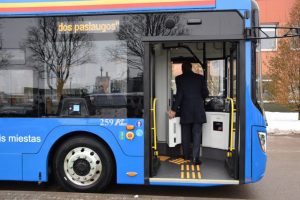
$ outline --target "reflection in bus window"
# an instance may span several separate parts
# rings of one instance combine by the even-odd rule
[[[224,91],[225,93],[224,77],[225,79],[225,71],[224,60],[214,60],[212,61],[208,61],[207,76],[208,88],[209,92],[209,96],[225,96]]]
[[[106,118],[115,117],[124,118],[143,117],[143,74],[142,55],[133,54],[134,49],[128,46],[131,38],[120,35],[124,27],[118,27],[118,31],[110,33],[78,32],[71,30],[61,31],[57,25],[62,23],[73,24],[101,20],[92,16],[24,18],[14,22],[9,18],[1,20],[2,49],[14,49],[27,54],[22,57],[25,62],[12,62],[10,58],[0,66],[0,116],[23,117],[92,117],[96,116]],[[65,110],[64,105],[71,109],[79,105],[87,107],[89,111],[81,112],[70,112]],[[114,21],[123,20],[121,16]],[[10,26],[13,22],[16,26]]]
[[[17,117],[26,117],[37,116],[38,110],[43,108],[42,106],[43,100],[38,98],[38,96],[34,94],[33,89],[33,70],[17,69],[12,70],[0,70],[0,116]],[[19,78],[21,77],[27,77],[25,78]]]

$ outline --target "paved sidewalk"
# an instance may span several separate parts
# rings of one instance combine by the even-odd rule
[[[88,199],[89,200],[118,200],[137,199],[141,199],[137,196],[135,197],[131,195],[119,195],[104,194],[82,193],[60,192],[56,192],[34,191],[7,191],[3,190],[5,191],[0,191],[0,199],[3,200],[84,200]],[[144,199],[148,199],[150,200],[152,198],[141,198]]]
[[[183,200],[187,198],[183,197],[173,197],[167,196],[163,197],[159,196],[135,195],[110,194],[77,193],[65,192],[56,192],[34,191],[7,191],[5,190],[1,191],[0,189],[0,199],[3,200],[133,200],[169,200],[172,198],[172,200]],[[197,197],[191,198],[190,197],[187,199],[191,200],[208,199],[206,198],[201,198]],[[216,200],[220,198],[218,198],[209,198],[209,200]],[[237,200],[239,199],[234,199]]]

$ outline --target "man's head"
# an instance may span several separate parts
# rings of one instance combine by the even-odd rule
[[[183,73],[190,72],[192,70],[192,66],[190,62],[183,62],[182,65],[182,71]]]

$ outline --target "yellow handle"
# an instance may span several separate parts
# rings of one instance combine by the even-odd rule
[[[157,135],[156,120],[156,106],[157,98],[154,98],[153,100],[152,107],[151,111],[153,112],[153,129],[152,127],[154,140],[153,143],[153,147],[152,147],[156,152],[157,150]]]
[[[226,99],[230,101],[231,108],[230,115],[231,119],[230,128],[230,142],[229,149],[231,153],[234,149],[235,150],[234,146],[233,142],[234,144],[234,138],[233,136],[235,131],[234,126],[234,111],[235,113],[236,109],[234,109],[234,101],[232,98],[228,98]]]

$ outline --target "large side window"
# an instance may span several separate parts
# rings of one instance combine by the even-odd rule
[[[100,16],[90,16],[84,17],[74,16],[69,17],[22,18],[16,19],[11,18],[1,19],[0,34],[0,117],[90,117],[113,118],[137,118],[143,116],[143,78],[142,55],[133,54],[129,45],[132,38],[124,36],[124,30],[122,33],[122,16],[115,16],[111,18]]]
[[[26,27],[33,25],[32,20],[28,19],[20,21],[23,23],[18,23],[17,19],[6,20],[2,19],[0,22],[0,84],[0,117],[31,117],[38,116],[40,111],[45,107],[41,103],[38,88],[37,74],[33,67],[33,63],[27,62],[27,57],[26,47],[25,49],[22,42],[26,39],[27,32]]]

